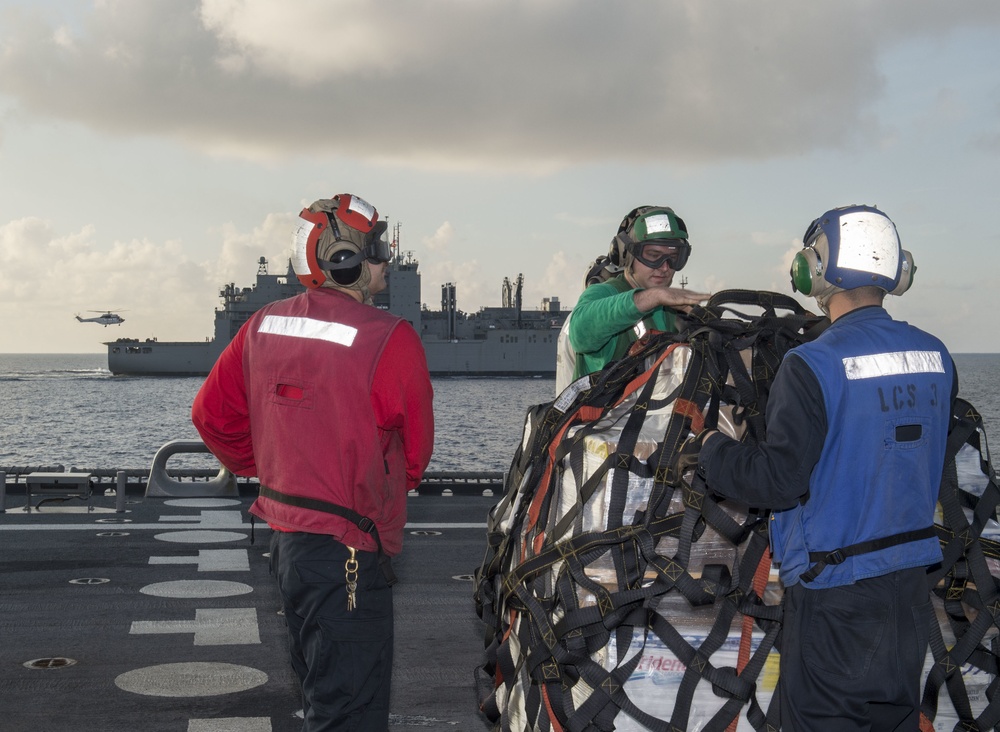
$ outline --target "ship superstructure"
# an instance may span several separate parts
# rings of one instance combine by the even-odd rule
[[[514,282],[504,279],[500,307],[483,307],[477,313],[465,313],[457,308],[457,287],[453,282],[442,285],[441,310],[432,310],[422,305],[420,273],[412,252],[402,253],[394,245],[394,254],[387,271],[387,290],[374,296],[374,304],[409,321],[421,336],[431,374],[437,376],[554,376],[558,332],[567,314],[561,310],[558,298],[544,298],[539,309],[525,311],[521,302],[523,278],[520,274]],[[220,292],[223,307],[215,309],[215,333],[213,339],[204,341],[168,342],[122,338],[107,343],[109,371],[117,375],[202,376],[208,373],[222,351],[252,314],[268,303],[304,292],[289,262],[287,271],[280,275],[269,274],[267,259],[260,257],[254,286],[240,288],[230,282]]]

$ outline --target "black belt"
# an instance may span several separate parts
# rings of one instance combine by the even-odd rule
[[[809,552],[809,560],[817,563],[800,576],[801,580],[806,583],[813,581],[826,566],[840,564],[850,557],[868,553],[894,546],[937,536],[933,525],[922,529],[904,532],[881,538],[862,542],[828,552]]]
[[[375,522],[371,519],[341,505],[319,499],[290,495],[279,492],[260,484],[259,496],[284,504],[333,514],[345,519],[356,525],[359,529],[373,538],[377,545],[379,566],[388,585],[394,585],[397,580],[391,565],[391,559],[384,551]]]

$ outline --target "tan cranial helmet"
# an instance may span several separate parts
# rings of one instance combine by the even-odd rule
[[[293,242],[293,268],[302,284],[309,288],[328,287],[338,289],[359,291],[365,300],[369,298],[370,271],[364,264],[366,260],[376,263],[390,261],[389,245],[383,237],[388,224],[378,220],[378,211],[365,200],[351,194],[341,194],[330,199],[320,199],[301,211]]]

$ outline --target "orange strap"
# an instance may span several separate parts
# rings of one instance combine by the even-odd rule
[[[563,732],[564,728],[558,722],[550,701],[547,691],[547,687],[543,685],[540,688],[545,707],[551,724],[553,732]]]
[[[697,435],[702,432],[705,426],[703,413],[698,408],[696,404],[689,400],[679,398],[674,401],[673,412],[691,419],[691,432]]]
[[[752,635],[754,620],[752,616],[744,615],[742,623],[742,631],[739,650],[737,667],[738,673],[742,673],[750,659]],[[756,569],[752,583],[752,587],[759,597],[763,597],[769,577],[771,565],[771,554],[768,546],[764,551]],[[739,716],[738,714],[727,728],[726,732],[735,732],[739,723]]]

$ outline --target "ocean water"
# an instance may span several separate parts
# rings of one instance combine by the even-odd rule
[[[158,448],[172,439],[198,439],[189,417],[191,404],[203,380],[199,377],[157,378],[112,376],[107,370],[104,354],[46,355],[0,354],[0,466],[63,466],[67,468],[148,469]],[[429,471],[506,471],[521,436],[526,409],[554,398],[554,379],[520,378],[434,378],[436,429],[435,449]],[[960,374],[960,395],[971,402],[983,415],[988,437],[1000,428],[1000,354],[961,354],[954,356]],[[215,468],[214,459],[207,455],[173,457],[170,466]]]
[[[0,466],[61,466],[68,468],[147,469],[160,446],[174,439],[199,439],[190,419],[190,409],[203,377],[127,377],[110,375],[104,354],[46,355],[0,354]],[[429,471],[501,471],[507,468],[520,437],[527,407],[554,398],[555,379],[525,378],[434,378],[436,431],[435,449]],[[210,455],[178,456],[170,460],[171,467],[217,467]]]

